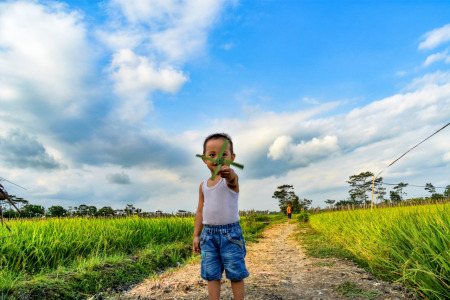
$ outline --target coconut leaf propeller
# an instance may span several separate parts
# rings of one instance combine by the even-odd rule
[[[229,141],[228,140],[224,140],[224,142],[222,146],[216,159],[211,158],[204,155],[197,154],[196,157],[199,157],[213,162],[217,164],[217,166],[210,180],[214,180],[220,169],[224,163],[226,164],[235,166],[243,170],[244,166],[244,165],[228,160],[224,158],[223,159],[223,154],[228,145]]]

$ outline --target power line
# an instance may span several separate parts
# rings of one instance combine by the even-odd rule
[[[446,125],[441,128],[425,139],[413,147],[408,150],[408,151],[403,154],[398,158],[391,163],[376,176],[377,179],[379,175],[392,165],[403,157],[412,150],[430,138],[445,128],[450,125],[450,123],[447,123]]]
[[[408,186],[419,187],[424,187],[424,188],[428,186],[420,186],[416,185],[408,184]],[[387,183],[381,182],[381,184],[388,185],[399,185],[397,184]],[[434,188],[444,188],[444,189],[447,187],[438,187],[434,186]]]
[[[0,181],[5,181],[21,188],[25,190],[27,189],[23,187],[8,180],[2,177],[0,177]]]

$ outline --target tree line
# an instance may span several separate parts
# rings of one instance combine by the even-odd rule
[[[20,215],[9,203],[4,200],[0,201],[0,208],[4,217],[8,218],[27,217],[29,218],[46,216],[51,217],[73,217],[80,216],[78,217],[93,216],[128,216],[132,215],[149,216],[164,216],[168,214],[158,210],[154,212],[143,212],[141,208],[137,208],[132,204],[127,204],[124,209],[114,209],[109,206],[105,206],[99,209],[95,206],[91,206],[83,204],[78,206],[70,206],[67,208],[57,205],[52,206],[47,209],[43,206],[29,203],[29,201],[14,195],[9,195],[10,200],[20,209],[21,213]],[[178,210],[176,214],[184,216],[191,213],[183,210]]]
[[[406,190],[409,184],[407,183],[401,182],[393,186],[393,189],[389,193],[389,198],[386,197],[387,192],[383,182],[383,177],[376,178],[374,182],[373,179],[374,173],[367,171],[361,173],[349,176],[349,180],[345,181],[350,185],[349,196],[346,200],[335,201],[335,200],[328,199],[324,202],[332,207],[337,207],[351,205],[369,205],[372,201],[372,185],[374,188],[374,202],[379,203],[399,203],[405,200],[407,195]],[[430,199],[437,199],[450,198],[450,185],[447,185],[443,193],[437,193],[435,186],[431,183],[426,183],[424,187],[425,190],[430,193]]]
[[[408,183],[401,182],[393,186],[393,188],[389,193],[389,198],[386,197],[387,192],[383,182],[383,177],[376,178],[373,182],[374,173],[367,171],[361,173],[349,176],[349,180],[346,181],[350,186],[348,199],[338,201],[330,199],[324,201],[330,207],[345,207],[349,205],[361,206],[362,205],[370,205],[372,201],[372,185],[374,188],[374,203],[391,203],[395,204],[406,200]],[[280,212],[286,214],[286,209],[289,203],[292,208],[292,213],[299,213],[309,208],[313,201],[305,198],[301,199],[295,194],[293,185],[286,184],[278,186],[272,197],[278,201]],[[425,191],[430,192],[430,199],[437,199],[450,198],[450,185],[447,185],[443,193],[436,193],[436,187],[431,183],[426,183],[424,187]]]

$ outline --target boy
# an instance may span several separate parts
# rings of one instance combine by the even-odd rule
[[[288,204],[287,211],[288,219],[291,220],[291,215],[292,209],[290,205],[291,204]]]
[[[244,258],[246,254],[245,244],[241,228],[239,224],[238,201],[239,189],[238,176],[229,165],[223,164],[214,181],[207,179],[200,184],[198,209],[196,213],[193,246],[194,254],[201,254],[201,277],[208,281],[208,290],[210,299],[220,299],[220,280],[225,269],[226,277],[230,280],[235,299],[244,299],[244,278],[250,276],[245,266]],[[225,140],[229,141],[228,145],[223,154],[223,158],[234,161],[233,145],[230,137],[225,132],[209,135],[205,140],[203,146],[203,155],[216,159]],[[203,159],[212,175],[217,166],[214,162]]]

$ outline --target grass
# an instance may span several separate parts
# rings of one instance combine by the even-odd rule
[[[313,266],[320,266],[325,267],[323,266],[331,267],[336,263],[334,262],[317,262],[319,263],[314,263],[310,265]]]
[[[345,282],[337,286],[335,286],[335,289],[341,294],[349,298],[358,298],[375,299],[373,298],[377,296],[382,294],[374,291],[366,291],[360,288],[356,285],[356,283],[345,281]]]
[[[422,297],[432,299],[445,299],[450,298],[450,204],[437,204],[409,207],[400,207],[377,209],[372,212],[368,210],[359,210],[318,214],[310,216],[310,223],[313,230],[307,230],[304,239],[311,241],[307,249],[311,254],[323,257],[330,255],[338,257],[342,256],[352,259],[378,278],[385,280],[402,282]]]
[[[41,275],[35,277],[29,281],[16,283],[9,296],[14,299],[83,299],[105,290],[111,293],[123,291],[128,289],[133,284],[141,281],[158,271],[170,267],[176,267],[187,258],[191,256],[191,248],[179,242],[178,244],[167,245],[149,248],[138,252],[134,257],[114,256],[102,261],[92,261],[86,262],[86,265],[76,270],[72,270],[68,269]]]
[[[298,225],[299,233],[296,234],[297,238],[302,240],[302,244],[306,254],[309,256],[319,258],[333,258],[356,260],[356,257],[342,246],[334,243],[332,241],[327,235],[321,234],[316,230],[313,229],[309,224],[305,223],[299,223]]]
[[[178,266],[188,260],[192,259],[192,237],[194,225],[194,218],[146,219],[134,217],[121,219],[56,219],[8,222],[12,229],[19,232],[15,238],[0,240],[0,298],[17,299],[85,299],[94,294],[107,291],[112,293],[127,289],[133,284],[140,282],[159,271]],[[265,227],[273,222],[278,222],[279,216],[265,216],[251,215],[241,218],[241,224],[246,242],[256,241]]]

